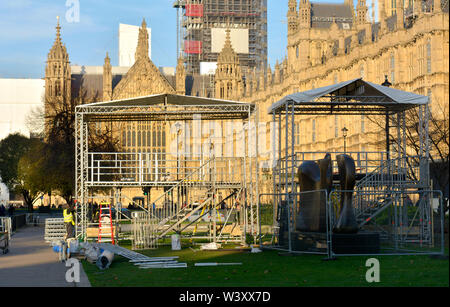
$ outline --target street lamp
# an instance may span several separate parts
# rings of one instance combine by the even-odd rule
[[[387,160],[391,159],[390,158],[390,139],[389,132],[390,125],[389,118],[389,114],[390,113],[386,112],[385,121],[385,125],[386,143],[386,148]],[[385,81],[380,85],[387,87],[389,87],[393,84],[389,82],[388,77],[389,76],[385,75]]]
[[[344,139],[344,153],[346,153],[346,139],[348,131],[348,130],[345,126],[342,130]]]
[[[388,77],[389,76],[385,75],[385,81],[380,85],[387,87],[389,87],[393,84],[389,82]]]

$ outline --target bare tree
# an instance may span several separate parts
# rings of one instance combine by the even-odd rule
[[[433,112],[429,112],[428,122],[429,128],[430,160],[430,167],[431,175],[434,180],[434,185],[442,191],[446,199],[444,199],[445,213],[448,209],[449,164],[449,122],[448,111],[444,110],[442,106],[435,104]],[[420,118],[418,107],[405,112],[405,126],[406,152],[413,152],[411,160],[407,161],[410,167],[419,164],[419,160],[413,156],[420,156],[419,126]],[[389,140],[399,150],[404,151],[402,140],[390,133]],[[383,129],[385,121],[379,117],[368,117],[371,122],[375,124],[378,128]],[[403,120],[398,121],[396,117],[391,117],[390,121],[392,126],[403,126]],[[414,176],[413,172],[410,176]]]
[[[77,105],[95,102],[99,101],[99,93],[94,93],[89,96],[85,88],[81,88],[77,97],[69,99],[60,99],[47,98],[45,102],[46,106],[45,111],[41,110],[36,110],[29,115],[30,127],[41,126],[43,117],[45,123],[44,133],[45,147],[43,153],[46,157],[45,167],[51,182],[49,190],[45,192],[57,191],[67,202],[71,202],[74,194],[75,172],[75,110]],[[99,151],[106,150],[113,151],[119,143],[110,128],[106,128],[96,132],[89,145],[92,150]]]

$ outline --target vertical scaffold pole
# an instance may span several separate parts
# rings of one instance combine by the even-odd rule
[[[286,103],[285,110],[285,131],[286,135],[285,142],[285,159],[284,157],[285,163],[285,194],[287,205],[287,214],[288,222],[287,220],[288,228],[288,236],[289,252],[293,251],[292,250],[291,235],[291,228],[290,205],[290,200],[288,187],[289,185],[288,179],[289,175],[288,171],[289,167],[288,168],[289,156],[288,158],[289,152],[289,115],[288,117],[289,111],[289,105],[290,104]]]

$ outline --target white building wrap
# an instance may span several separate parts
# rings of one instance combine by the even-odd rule
[[[130,67],[134,65],[135,61],[135,54],[138,42],[139,31],[140,27],[131,25],[123,24],[119,24],[119,66]],[[149,36],[149,57],[151,60],[151,28],[147,28]]]
[[[230,29],[230,37],[233,49],[236,53],[247,54],[249,53],[249,29]],[[226,29],[222,28],[212,28],[211,31],[212,43],[211,48],[211,52],[216,53],[220,53],[222,50],[225,43],[226,37]]]
[[[40,107],[44,109],[45,81],[40,79],[0,79],[0,140],[8,136],[9,134],[18,132],[27,137],[31,136],[26,124],[26,119],[32,110]]]

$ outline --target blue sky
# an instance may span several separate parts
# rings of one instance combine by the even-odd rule
[[[53,43],[55,35],[56,16],[61,16],[62,36],[69,53],[71,64],[88,65],[101,65],[108,50],[113,65],[118,65],[118,31],[119,23],[141,25],[142,18],[146,19],[148,26],[152,28],[152,59],[156,66],[176,66],[176,10],[172,8],[173,0],[79,0],[80,14],[79,22],[69,22],[66,17],[67,11],[72,7],[72,3],[65,4],[75,0],[0,0],[0,78],[40,78],[44,77],[46,57]],[[285,20],[288,0],[268,0],[268,22],[269,62],[273,68],[275,60],[284,58],[287,41]],[[342,2],[345,0],[315,0],[315,2]]]

